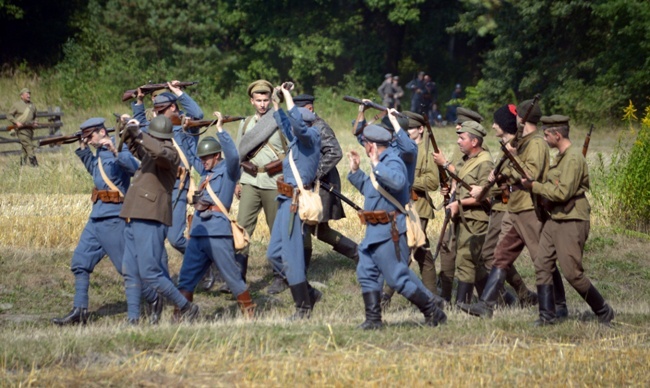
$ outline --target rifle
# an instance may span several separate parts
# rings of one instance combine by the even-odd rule
[[[357,104],[366,106],[382,111],[386,112],[389,108],[371,101],[364,101],[360,99],[354,97],[348,96],[344,96],[343,99],[344,101],[351,102]],[[392,112],[395,117],[408,118],[407,116],[399,112]]]
[[[423,112],[422,116],[423,116],[431,144],[436,154],[440,152],[431,127],[427,114]],[[445,169],[441,166],[437,166],[438,168],[439,174],[440,188],[449,191],[450,186],[449,182],[449,178],[445,172]],[[450,196],[449,193],[444,196],[444,205],[448,204],[450,200]]]
[[[440,252],[441,248],[443,244],[447,228],[451,219],[451,210],[447,208],[445,210],[445,216],[439,237],[435,252],[433,256],[433,261],[435,261]],[[455,200],[456,192],[451,193],[450,202]]]
[[[449,175],[452,179],[456,180],[462,187],[469,191],[473,190],[472,189],[471,185],[470,185],[447,167],[445,170]],[[485,200],[484,200],[480,202],[480,204],[481,208],[488,213],[490,212],[491,208],[489,203]]]
[[[7,126],[5,130],[8,131],[16,130],[17,129],[34,129],[39,128],[39,123],[37,122],[28,122],[30,123],[25,123],[19,128],[15,125],[16,124]]]
[[[489,181],[482,189],[477,200],[482,200],[495,182],[506,160],[515,160],[510,153],[506,151],[505,144],[501,142],[501,147],[504,152],[504,154],[497,164],[494,170],[494,180]],[[530,106],[524,116],[522,116],[522,125],[518,127],[516,134],[510,141],[509,143],[512,147],[516,148],[523,134],[523,130],[526,122],[538,100],[540,99],[540,94],[536,94]],[[526,173],[522,173],[523,169],[519,172],[525,177],[528,175]],[[520,168],[522,167],[515,161],[516,165]]]
[[[218,119],[212,120],[194,120],[187,118],[184,125],[188,128],[204,127],[213,125],[217,123]],[[245,119],[247,117],[239,116],[234,116],[224,115],[221,123],[228,123]]]
[[[320,179],[320,183],[321,187],[327,191],[340,199],[344,202],[349,205],[357,211],[364,211],[361,207],[357,205],[351,200],[338,191],[334,189],[334,187],[328,183]]]
[[[145,95],[153,93],[154,91],[164,89],[168,87],[167,83],[160,83],[156,84],[151,83],[140,86],[139,88]],[[137,97],[137,89],[130,89],[132,90],[127,90],[123,93],[122,100],[124,102],[136,97]],[[198,81],[187,81],[185,82],[179,82],[177,87],[182,88],[193,85],[198,84]]]
[[[595,125],[591,124],[590,129],[584,141],[583,146],[582,153],[585,158],[589,147],[591,135]]]
[[[38,146],[40,147],[43,146],[52,145],[52,146],[56,145],[71,144],[79,141],[82,135],[83,131],[78,131],[70,135],[67,135],[41,139],[40,138]],[[114,132],[116,128],[107,128],[106,131],[108,133]]]

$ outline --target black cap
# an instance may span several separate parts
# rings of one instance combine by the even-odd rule
[[[503,131],[507,133],[514,134],[517,132],[517,124],[516,120],[517,112],[515,105],[509,104],[501,107],[494,112],[493,116],[493,120]]]
[[[301,94],[293,98],[294,104],[299,107],[303,107],[307,105],[313,105],[315,98],[314,96],[307,94]]]

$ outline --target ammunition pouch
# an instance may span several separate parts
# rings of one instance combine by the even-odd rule
[[[420,198],[425,198],[426,196],[425,192],[423,191],[412,189],[410,193],[410,199],[415,202],[416,201]]]
[[[245,172],[255,177],[259,173],[266,173],[270,176],[272,176],[282,172],[282,160],[279,159],[268,163],[262,167],[259,167],[253,163],[249,161],[244,161],[240,163],[240,167],[241,166]]]
[[[199,201],[195,202],[193,206],[194,206],[195,210],[200,211],[198,212],[209,211],[207,210],[214,212],[222,212],[220,207],[203,200],[197,200]]]
[[[293,196],[294,191],[294,187],[292,185],[285,183],[281,180],[277,180],[277,187],[278,193],[287,197],[292,198]]]
[[[124,198],[120,195],[118,191],[108,190],[98,190],[97,188],[93,188],[91,198],[91,202],[94,204],[99,200],[105,203],[123,203]]]
[[[386,224],[391,223],[393,219],[395,219],[397,215],[397,211],[388,212],[384,210],[379,210],[377,211],[360,211],[357,213],[363,225],[370,224],[374,225],[379,224]]]

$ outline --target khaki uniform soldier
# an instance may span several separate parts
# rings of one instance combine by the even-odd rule
[[[498,242],[495,250],[493,267],[489,275],[483,292],[478,303],[470,305],[461,303],[460,308],[472,315],[487,317],[491,317],[500,291],[503,286],[507,271],[526,246],[534,263],[538,256],[539,238],[543,226],[543,222],[536,209],[537,204],[530,192],[523,187],[521,183],[522,176],[508,163],[501,172],[510,188],[511,195],[508,202],[508,211],[507,216],[513,224],[503,235]],[[548,170],[550,155],[548,146],[544,140],[541,131],[537,131],[537,123],[541,117],[541,109],[536,104],[524,124],[523,136],[516,149],[508,144],[507,148],[526,172],[528,176],[536,180],[544,181]],[[517,121],[521,122],[521,112],[527,112],[533,101],[527,99],[517,107]]]
[[[38,167],[38,162],[35,156],[33,142],[34,128],[38,126],[36,119],[36,107],[31,101],[31,93],[29,89],[23,88],[20,92],[20,101],[14,103],[8,112],[7,117],[15,126],[16,133],[22,147],[21,160],[21,165],[25,165],[29,162],[31,166]]]
[[[439,278],[441,290],[441,295],[447,302],[451,301],[456,265],[455,266],[456,254],[456,237],[453,228],[448,228],[444,237],[444,243],[440,253],[440,271]],[[469,109],[459,107],[457,111],[456,130],[460,130],[462,122],[473,121],[480,124],[484,119],[480,114]],[[451,159],[449,160],[449,164],[461,169],[463,162],[463,155],[458,147],[454,147]]]
[[[480,266],[481,250],[488,227],[489,216],[485,209],[472,197],[467,189],[454,182],[457,201],[450,202],[447,207],[451,212],[453,223],[453,233],[456,237],[456,257],[456,275],[458,279],[458,283],[456,303],[469,303],[472,297],[477,270]],[[463,154],[462,163],[456,166],[448,166],[449,169],[470,185],[483,185],[487,184],[490,173],[494,167],[490,154],[482,148],[483,140],[486,132],[482,126],[474,121],[465,121],[457,131],[459,148]],[[434,160],[439,165],[446,165],[447,161],[442,153],[434,153]]]
[[[498,182],[491,190],[488,195],[492,204],[489,225],[481,255],[483,265],[478,269],[476,286],[478,294],[482,293],[488,274],[492,268],[495,249],[500,236],[512,226],[509,217],[505,217],[509,195],[509,187],[503,182]],[[496,110],[493,116],[493,128],[497,137],[504,142],[509,142],[515,135],[517,128],[516,118],[517,114],[515,105],[510,104],[503,106]],[[513,264],[510,267],[506,276],[506,280],[515,290],[521,306],[537,305],[537,295],[529,290]],[[509,304],[508,293],[504,293],[504,303]]]
[[[271,83],[265,80],[258,80],[250,84],[247,91],[251,102],[256,111],[254,115],[248,117],[240,124],[236,141],[238,148],[242,174],[238,185],[235,190],[235,194],[240,200],[237,222],[252,236],[256,226],[259,213],[263,208],[268,226],[271,231],[276,217],[278,205],[276,200],[277,194],[277,181],[282,175],[282,161],[287,151],[287,143],[273,116],[274,110],[270,106],[273,87]],[[284,291],[287,287],[280,268],[274,268],[274,279],[268,291],[272,293],[278,293]],[[248,266],[248,247],[236,254],[236,260],[244,269]]]
[[[539,314],[538,325],[552,324],[556,322],[556,316],[553,285],[553,275],[557,261],[562,269],[564,276],[591,308],[600,322],[608,325],[614,317],[614,312],[585,274],[582,264],[583,249],[590,230],[590,206],[585,194],[589,189],[589,177],[587,163],[579,147],[573,147],[569,137],[569,117],[558,115],[541,117],[545,140],[551,148],[557,148],[559,152],[554,164],[550,168],[545,180],[535,181],[522,180],[522,184],[528,189],[544,198],[544,208],[550,212],[550,218],[543,227],[540,239],[539,253],[535,262],[537,287],[539,298]]]

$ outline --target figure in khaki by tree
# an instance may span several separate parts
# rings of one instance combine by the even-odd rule
[[[495,249],[493,265],[478,303],[472,304],[460,303],[460,309],[472,315],[484,317],[491,317],[500,291],[503,287],[507,272],[522,251],[524,247],[528,248],[532,260],[535,264],[539,254],[539,240],[542,228],[545,221],[540,213],[536,199],[521,183],[523,177],[511,162],[500,171],[509,187],[510,197],[508,201],[508,210],[503,219],[512,224],[508,229],[503,231]],[[550,155],[548,146],[537,128],[537,124],[541,117],[541,110],[534,100],[526,100],[517,106],[517,124],[523,126],[521,138],[516,149],[509,143],[504,146],[526,173],[528,177],[537,180],[545,180],[548,171]],[[566,305],[562,283],[561,276],[557,270],[554,274],[557,296],[556,301],[561,304],[565,312],[561,315],[566,316]],[[481,187],[475,186],[472,191],[472,197],[479,197]],[[503,180],[497,176],[498,172],[491,172],[490,181]],[[522,118],[522,114],[527,117]]]
[[[218,140],[213,137],[206,137],[198,144],[197,156],[201,164],[194,162],[202,178],[195,196],[194,206],[196,211],[191,224],[190,239],[179,275],[178,288],[188,301],[192,301],[194,290],[208,267],[214,263],[224,278],[228,287],[235,296],[243,313],[248,317],[253,318],[255,308],[249,290],[241,276],[241,272],[235,260],[235,254],[230,217],[228,212],[233,201],[235,186],[240,175],[239,158],[236,146],[228,133],[223,130],[221,112],[213,112],[218,119],[216,124]]]
[[[28,162],[32,167],[38,167],[38,162],[34,152],[33,138],[34,132],[34,128],[38,127],[36,120],[36,107],[31,101],[31,93],[29,89],[24,88],[19,91],[20,100],[13,104],[7,114],[7,118],[15,125],[15,131],[22,147],[21,160],[20,164],[25,166]]]
[[[91,197],[92,209],[88,222],[84,228],[72,258],[71,269],[75,277],[75,295],[72,309],[65,317],[51,319],[53,323],[60,326],[87,322],[89,299],[88,294],[90,274],[105,255],[109,256],[118,273],[122,274],[122,263],[124,248],[124,236],[125,220],[119,217],[124,197],[129,187],[131,178],[138,167],[138,162],[126,148],[119,152],[115,148],[113,141],[107,134],[103,118],[90,118],[80,125],[80,129],[82,133],[76,153],[93,179],[95,186]],[[142,293],[152,308],[151,322],[157,322],[162,311],[162,301],[151,288],[145,288]],[[98,150],[94,156],[87,145],[91,145]]]
[[[120,216],[128,221],[124,232],[125,248],[123,262],[126,290],[128,319],[130,323],[137,324],[140,314],[140,305],[141,291],[143,284],[151,287],[169,300],[180,309],[180,320],[191,321],[199,317],[199,307],[186,299],[177,289],[169,277],[164,261],[164,240],[167,234],[167,230],[172,224],[172,192],[176,181],[180,158],[178,153],[172,142],[174,134],[171,120],[163,115],[158,115],[151,122],[146,133],[139,130],[138,120],[130,120],[127,124],[125,136],[131,153],[142,162],[135,174],[130,189],[126,195]]]
[[[425,136],[425,122],[423,116],[413,112],[406,111],[402,113],[408,116],[408,132],[410,139],[416,143],[418,148],[415,176],[411,191],[411,198],[415,203],[415,208],[420,218],[421,227],[425,232],[429,220],[434,218],[434,210],[432,201],[428,194],[429,191],[435,191],[439,185],[439,180],[433,158],[429,152],[427,152],[429,143]],[[427,236],[425,245],[415,250],[413,257],[419,266],[423,284],[432,293],[437,294],[436,271],[428,237]],[[388,304],[395,290],[385,286],[382,297],[382,303],[384,307]]]
[[[384,128],[377,125],[369,125],[364,128],[360,139],[371,162],[371,175],[369,176],[359,169],[360,155],[355,151],[349,152],[350,172],[347,179],[365,196],[364,211],[359,213],[361,222],[367,226],[365,236],[359,247],[359,263],[357,267],[357,277],[361,286],[365,309],[365,320],[359,327],[365,330],[378,329],[383,326],[381,315],[381,291],[384,277],[387,284],[418,307],[425,317],[425,324],[435,326],[446,322],[446,316],[441,309],[444,302],[426,289],[420,280],[408,267],[409,250],[406,238],[406,216],[399,209],[408,203],[410,187],[407,176],[407,169],[396,149],[389,146],[393,135]],[[391,115],[391,122],[397,126],[397,120]]]
[[[558,262],[565,277],[573,287],[588,304],[601,323],[609,325],[615,315],[614,311],[606,302],[589,278],[585,276],[582,261],[584,245],[588,237],[590,226],[590,206],[585,194],[589,189],[589,177],[587,163],[579,147],[574,147],[569,137],[569,117],[560,115],[543,116],[540,121],[543,125],[544,137],[549,146],[559,151],[554,164],[551,165],[545,180],[533,181],[522,179],[522,185],[536,194],[542,196],[545,210],[550,211],[550,218],[543,226],[539,244],[539,253],[535,263],[536,277],[539,299],[539,318],[536,325],[548,325],[556,322],[553,275]]]
[[[236,187],[235,194],[240,200],[237,221],[248,233],[252,238],[257,222],[259,213],[263,208],[269,230],[271,234],[277,211],[277,181],[282,175],[282,162],[287,151],[287,142],[273,116],[275,110],[270,107],[273,88],[271,83],[265,80],[259,80],[250,84],[247,90],[251,105],[255,108],[255,114],[246,118],[240,125],[236,141],[242,173],[239,183]],[[288,289],[280,269],[274,268],[274,280],[267,290],[272,295]],[[249,250],[247,248],[236,253],[236,260],[240,264],[244,280],[247,272]]]
[[[458,281],[456,304],[471,302],[475,283],[480,262],[481,249],[488,226],[489,215],[477,200],[471,197],[468,189],[454,181],[453,188],[456,192],[455,201],[451,201],[447,206],[451,213],[453,233],[456,237],[455,250],[449,253],[455,254],[456,269],[455,273]],[[487,184],[489,174],[494,167],[490,154],[482,148],[483,139],[486,134],[486,130],[478,123],[472,120],[463,122],[457,131],[458,137],[457,143],[463,156],[460,164],[456,166],[449,164],[442,153],[434,153],[435,163],[448,169],[468,184],[481,185]]]

